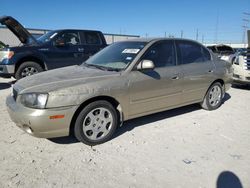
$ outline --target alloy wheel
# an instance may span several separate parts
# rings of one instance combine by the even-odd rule
[[[211,89],[209,93],[209,104],[214,107],[215,106],[219,104],[221,100],[222,94],[221,88],[217,85],[214,85]]]
[[[84,135],[89,139],[93,141],[96,141],[101,139],[107,135],[110,131],[113,125],[114,119],[113,121],[113,117],[110,111],[107,109],[103,107],[99,107],[101,108],[96,108],[92,110],[85,116],[82,127]]]
[[[24,77],[30,76],[38,73],[38,70],[36,68],[32,67],[27,67],[23,69],[21,73],[21,76]]]

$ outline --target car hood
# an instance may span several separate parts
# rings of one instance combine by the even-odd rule
[[[93,83],[97,83],[109,79],[113,79],[121,74],[117,72],[106,71],[93,68],[89,68],[82,66],[75,65],[75,66],[66,67],[58,69],[48,71],[24,78],[16,82],[13,87],[19,94],[35,92],[43,93],[58,94],[76,94],[81,92],[86,91],[86,85],[91,83],[92,85],[88,87],[88,90],[93,87]],[[79,85],[85,85],[85,87],[79,87]],[[76,89],[72,88],[76,87]]]
[[[4,25],[12,31],[23,44],[33,43],[37,43],[36,39],[22,26],[19,22],[12,17],[10,16],[4,16],[0,17],[0,22],[3,26]]]

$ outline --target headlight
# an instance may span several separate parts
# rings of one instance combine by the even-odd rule
[[[14,54],[14,52],[12,51],[0,51],[0,61],[2,61],[4,59],[11,59]]]
[[[26,93],[28,94],[22,94],[18,95],[17,102],[21,102],[20,103],[27,107],[40,109],[44,109],[46,106],[46,105],[48,98],[48,94],[31,93]]]

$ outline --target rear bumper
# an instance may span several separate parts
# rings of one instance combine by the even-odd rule
[[[55,137],[68,136],[70,131],[70,125],[73,115],[77,108],[77,106],[70,107],[66,107],[50,109],[34,109],[28,108],[16,102],[12,96],[8,96],[6,100],[7,109],[12,121],[16,123],[16,125],[27,133],[33,136],[43,138],[51,138]],[[64,115],[64,118],[56,119],[50,119],[50,117],[56,115]]]
[[[1,65],[0,63],[0,77],[3,77],[8,78],[14,75],[15,67],[15,65]]]

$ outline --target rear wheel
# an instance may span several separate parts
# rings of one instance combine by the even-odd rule
[[[105,101],[96,101],[92,103],[91,103],[84,108],[77,117],[74,129],[74,133],[76,138],[80,141],[88,145],[95,145],[103,143],[109,140],[113,135],[116,129],[118,124],[116,111],[113,106],[109,102]]]
[[[201,106],[203,109],[210,110],[214,110],[218,108],[221,104],[222,102],[223,92],[221,84],[218,82],[217,82],[210,86],[210,87],[207,92],[205,97],[204,98],[202,104],[201,102]]]
[[[25,62],[20,65],[17,70],[15,74],[15,78],[18,80],[22,78],[36,74],[43,71],[43,69],[38,63],[29,61],[30,62]]]

